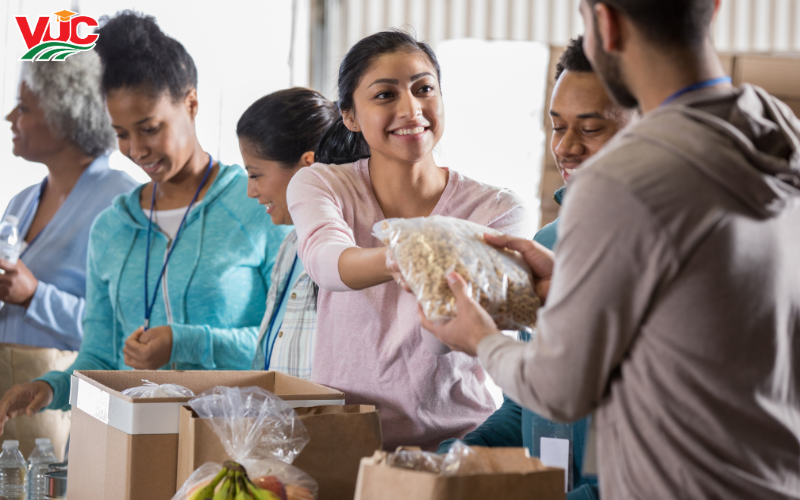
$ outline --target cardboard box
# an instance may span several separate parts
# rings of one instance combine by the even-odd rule
[[[381,431],[379,414],[374,406],[360,405],[322,406],[296,409],[311,439],[293,464],[310,475],[319,485],[319,500],[353,500],[360,461],[382,447]],[[184,406],[180,413],[180,424],[177,483],[175,487],[180,488],[188,477],[203,464],[209,462],[221,463],[229,459],[220,440],[209,426],[188,406]]]
[[[800,100],[800,57],[791,57],[787,55],[753,54],[745,54],[737,57],[735,65],[734,84],[749,83],[763,88],[769,93],[782,100]]]
[[[565,499],[564,484],[564,470],[546,467],[537,459],[529,456],[526,448],[494,448],[472,447],[491,468],[495,472],[455,476],[441,476],[430,473],[387,466],[388,452],[378,451],[371,457],[361,460],[355,500],[484,500],[489,499],[518,500],[561,500]]]
[[[74,371],[69,403],[73,406],[67,498],[71,500],[103,499],[108,500],[169,500],[176,491],[180,409],[190,398],[133,399],[120,393],[124,390],[142,385],[142,378],[158,384],[173,383],[189,388],[197,395],[216,386],[241,387],[258,386],[274,393],[295,407],[344,404],[344,393],[280,373],[257,371],[139,371]]]

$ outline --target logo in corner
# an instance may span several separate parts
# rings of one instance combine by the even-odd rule
[[[62,61],[71,55],[94,48],[98,34],[90,34],[84,37],[79,36],[78,29],[80,24],[84,24],[90,27],[97,27],[98,23],[95,19],[66,10],[62,10],[54,14],[58,22],[53,22],[51,17],[38,17],[35,26],[32,30],[27,17],[19,16],[15,18],[28,50],[19,60],[26,61]],[[58,26],[58,36],[54,38],[53,33],[54,26]]]

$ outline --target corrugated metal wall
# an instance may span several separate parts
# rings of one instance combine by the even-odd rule
[[[582,32],[583,24],[578,9],[580,0],[311,0],[313,9],[317,11],[318,31],[314,36],[321,37],[317,46],[321,53],[312,54],[311,84],[331,96],[335,95],[335,73],[339,62],[349,47],[364,36],[386,28],[399,27],[413,30],[419,38],[427,41],[435,47],[442,40],[465,37],[486,39],[538,41],[561,46],[572,37]],[[800,0],[722,0],[722,6],[714,28],[714,36],[718,49],[723,52],[778,51],[800,51]]]

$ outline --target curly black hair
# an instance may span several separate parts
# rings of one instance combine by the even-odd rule
[[[595,72],[594,71],[583,50],[583,34],[569,41],[567,47],[561,55],[556,67],[555,80],[557,81],[563,72],[568,71],[587,73]]]
[[[123,10],[112,17],[104,16],[100,19],[100,27],[95,49],[103,62],[103,72],[101,82],[102,89],[105,94],[112,90],[123,88],[141,88],[154,95],[160,95],[167,90],[174,100],[182,99],[188,91],[197,87],[197,70],[193,60],[181,43],[163,33],[157,24],[155,17],[128,10]]]

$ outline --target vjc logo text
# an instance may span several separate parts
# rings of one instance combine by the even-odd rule
[[[16,16],[16,20],[23,38],[29,50],[19,59],[23,61],[62,61],[69,56],[79,52],[92,49],[97,38],[98,34],[90,34],[84,37],[79,36],[78,29],[80,24],[84,24],[90,27],[97,27],[98,23],[94,18],[66,10],[54,13],[59,22],[51,23],[52,17],[39,17],[33,30],[29,23],[27,17],[21,16]],[[52,32],[54,25],[58,26],[58,37],[53,37]]]

